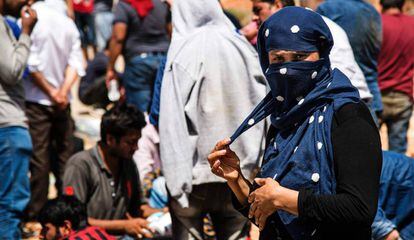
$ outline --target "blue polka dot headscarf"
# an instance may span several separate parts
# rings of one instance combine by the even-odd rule
[[[310,10],[298,7],[286,7],[276,13],[263,23],[259,31],[258,40],[258,47],[261,67],[272,90],[253,111],[231,137],[232,142],[244,132],[265,118],[270,116],[272,126],[276,131],[275,137],[270,142],[266,149],[263,163],[258,177],[273,178],[283,186],[294,190],[311,189],[316,194],[334,194],[336,187],[333,165],[333,156],[331,140],[331,129],[334,113],[345,104],[359,102],[360,98],[358,92],[343,73],[336,69],[332,71],[330,67],[329,54],[333,44],[331,32],[320,15]],[[303,223],[295,216],[283,211],[279,211],[274,213],[294,239],[310,239],[317,229],[317,223]],[[314,62],[292,62],[273,64],[269,64],[268,53],[272,50],[285,50],[305,52],[319,52],[321,59]]]

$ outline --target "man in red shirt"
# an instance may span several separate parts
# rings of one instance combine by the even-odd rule
[[[401,153],[405,153],[407,149],[407,131],[412,113],[413,101],[413,86],[414,64],[414,18],[403,14],[402,10],[405,0],[381,0],[382,9],[383,33],[383,40],[378,62],[379,78],[379,85],[381,90],[384,109],[381,118],[381,123],[385,123],[388,129],[389,150]]]
[[[88,226],[87,219],[86,206],[82,204],[79,200],[72,196],[63,195],[59,198],[48,201],[39,214],[39,221],[42,225],[42,229],[40,239],[53,240],[115,240],[116,238],[107,234],[104,230],[97,227]]]

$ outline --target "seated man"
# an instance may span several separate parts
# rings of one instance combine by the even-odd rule
[[[78,90],[79,99],[83,104],[88,105],[92,105],[98,108],[105,108],[111,102],[108,98],[108,90],[105,82],[106,68],[108,64],[109,60],[109,42],[104,50],[96,54],[93,60],[89,61],[86,70],[86,75],[81,78],[79,85],[79,92]],[[121,80],[122,78],[122,74],[118,73],[117,74]]]
[[[106,240],[115,240],[115,237],[110,236],[102,229],[95,227],[88,226],[87,221],[87,217],[85,205],[83,204],[73,196],[66,196],[64,195],[57,199],[49,200],[41,210],[39,216],[39,221],[42,226],[41,239],[51,240],[60,239],[74,240],[77,239],[86,239],[82,237],[88,237],[87,239]]]
[[[134,107],[122,104],[114,107],[103,115],[101,125],[101,140],[96,146],[89,150],[81,152],[73,156],[66,165],[63,182],[65,194],[72,194],[87,205],[88,220],[91,225],[103,228],[112,234],[151,237],[151,233],[145,218],[158,210],[153,209],[148,206],[141,191],[141,186],[137,169],[132,157],[137,148],[137,143],[141,135],[141,129],[146,125],[144,115]]]
[[[378,209],[372,228],[372,240],[383,240],[414,239],[414,159],[398,153],[390,152],[383,152],[383,158],[382,171],[380,181],[380,187]]]

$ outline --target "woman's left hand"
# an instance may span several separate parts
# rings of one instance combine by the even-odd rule
[[[278,208],[277,191],[280,186],[278,182],[270,178],[263,179],[258,177],[255,181],[261,187],[252,192],[249,196],[248,200],[251,205],[249,213],[249,219],[254,217],[255,221],[261,231],[264,228],[267,218],[275,212]]]
[[[282,187],[278,182],[271,178],[261,179],[263,178],[259,178],[254,180],[260,187],[258,188],[249,195],[248,202],[251,204],[249,214],[249,218],[254,218],[256,223],[259,227],[260,230],[263,230],[265,226],[267,218],[278,210],[280,209],[288,212],[294,215],[298,215],[298,198],[299,192],[297,191]]]

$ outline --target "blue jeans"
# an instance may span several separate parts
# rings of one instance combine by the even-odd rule
[[[28,131],[26,128],[18,127],[7,127],[5,128],[0,128],[0,239],[20,239],[20,231],[19,229],[20,221],[23,211],[28,203],[30,198],[30,187],[28,174],[29,170],[29,163],[32,152],[32,142]]]
[[[149,112],[149,108],[151,103],[153,88],[157,70],[161,61],[165,56],[165,54],[141,54],[127,61],[123,77],[123,83],[126,93],[126,102],[135,106],[142,112]]]
[[[407,134],[409,123],[412,113],[413,104],[409,96],[403,93],[390,91],[390,92],[382,93],[382,99],[384,108],[381,117],[381,123],[386,124],[388,131],[388,136],[389,150],[399,153],[405,154],[407,149]]]
[[[111,36],[112,32],[113,13],[111,12],[96,12],[94,18],[96,35],[96,39],[97,47],[98,51],[102,51],[105,49],[107,42]]]

